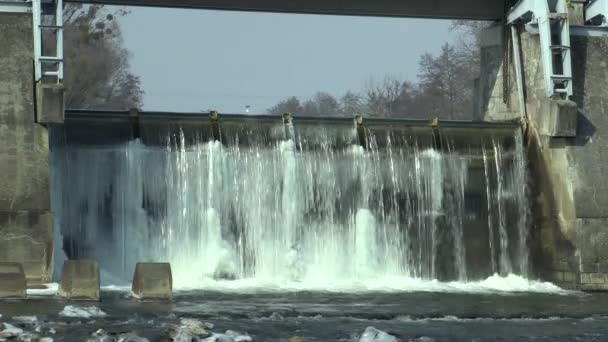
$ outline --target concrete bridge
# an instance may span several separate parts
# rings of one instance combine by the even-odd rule
[[[608,290],[608,185],[603,180],[608,171],[608,13],[608,1],[523,0],[513,4],[498,0],[429,1],[365,0],[289,1],[265,0],[83,0],[88,3],[300,13],[495,20],[495,24],[484,32],[482,39],[482,72],[475,86],[477,98],[474,110],[478,118],[486,121],[521,120],[526,133],[533,191],[532,198],[535,221],[531,234],[541,244],[532,252],[538,261],[537,275],[566,287],[588,290]],[[41,53],[41,15],[52,14],[57,22],[52,28],[62,31],[61,1],[45,3],[0,1],[0,40],[4,43],[0,53],[0,202],[0,260],[23,263],[30,285],[51,280],[54,237],[50,205],[48,125],[64,123],[62,42],[59,34],[57,55],[44,57]],[[50,70],[41,66],[50,63],[57,68]]]

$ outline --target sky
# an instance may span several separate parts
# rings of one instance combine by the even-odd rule
[[[131,66],[133,72],[141,78],[145,93],[143,109],[167,111],[203,111],[214,109],[222,113],[242,113],[248,105],[251,113],[262,113],[282,99],[293,95],[306,100],[320,90],[339,96],[348,90],[361,90],[369,79],[378,80],[390,75],[409,80],[416,80],[419,56],[426,52],[437,53],[443,44],[452,40],[450,33],[450,21],[440,20],[333,16],[315,15],[236,12],[180,9],[132,8],[129,15],[121,19],[125,44],[132,53]]]

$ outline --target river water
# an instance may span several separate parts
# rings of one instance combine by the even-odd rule
[[[532,284],[512,277],[505,279],[496,278],[476,285],[462,286],[436,285],[434,289],[448,292],[359,291],[355,292],[302,291],[249,289],[203,290],[177,290],[173,304],[140,303],[128,298],[128,292],[117,289],[103,291],[101,303],[79,303],[83,306],[97,305],[108,316],[100,318],[62,318],[58,313],[69,303],[46,296],[39,296],[24,302],[0,302],[1,321],[11,322],[28,330],[41,325],[43,333],[52,327],[57,332],[51,335],[56,341],[85,341],[100,327],[110,332],[133,332],[152,341],[169,341],[164,324],[179,324],[180,318],[191,318],[214,324],[213,331],[235,330],[249,335],[256,341],[286,341],[293,336],[300,336],[305,341],[356,341],[368,325],[383,330],[405,341],[606,341],[608,337],[608,295],[566,292],[548,284]],[[35,324],[21,324],[12,317],[20,315],[37,315]],[[513,292],[527,287],[529,292]]]

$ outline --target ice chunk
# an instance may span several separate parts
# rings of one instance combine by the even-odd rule
[[[234,342],[234,340],[230,337],[226,335],[222,334],[213,334],[212,336],[205,339],[201,342]]]
[[[397,342],[400,340],[395,337],[385,332],[370,326],[366,328],[366,329],[359,339],[359,342]]]
[[[35,316],[14,316],[13,319],[14,320],[20,323],[33,324],[37,322],[37,317]]]
[[[97,307],[93,306],[89,307],[81,307],[73,305],[67,305],[59,314],[60,316],[67,317],[89,318],[96,317],[105,317],[107,314]]]
[[[225,333],[225,335],[233,339],[234,341],[235,342],[251,342],[252,340],[252,338],[250,336],[242,334],[238,332],[231,330],[227,330]]]
[[[18,335],[23,333],[23,330],[8,323],[2,323],[4,324],[0,324],[0,338],[12,338],[18,336]]]

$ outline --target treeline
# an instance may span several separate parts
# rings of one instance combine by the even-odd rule
[[[380,80],[371,80],[366,83],[361,91],[348,91],[340,96],[335,96],[326,92],[320,91],[307,100],[293,96],[281,101],[267,110],[269,114],[281,114],[287,112],[297,115],[318,116],[350,116],[360,113],[381,117],[401,116],[425,118],[436,117],[447,119],[471,119],[473,114],[474,82],[479,74],[480,53],[479,42],[481,29],[487,24],[478,22],[454,21],[451,28],[460,38],[452,44],[447,43],[443,45],[439,54],[435,55],[426,52],[419,60],[419,74],[416,82],[401,80],[393,76],[386,76]]]

